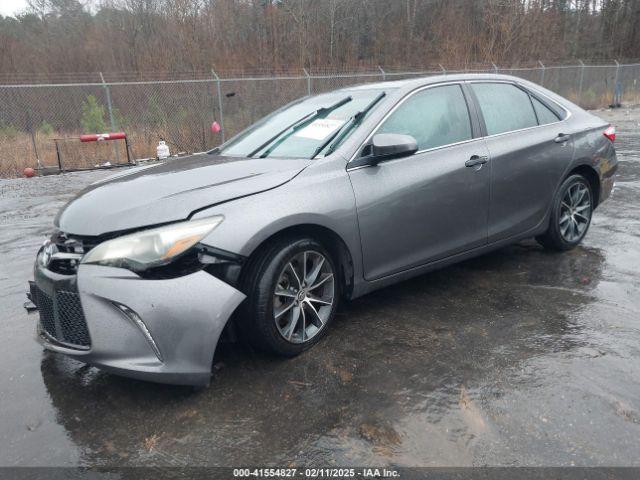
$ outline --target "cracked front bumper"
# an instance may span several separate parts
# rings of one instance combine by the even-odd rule
[[[232,314],[245,297],[242,293],[215,277],[203,271],[172,279],[152,280],[143,279],[129,270],[95,265],[80,265],[76,276],[60,275],[50,271],[37,262],[34,271],[36,296],[35,301],[40,311],[40,321],[38,325],[38,341],[47,349],[68,355],[81,361],[120,375],[154,382],[189,385],[207,385],[210,381],[213,356],[221,333]],[[73,295],[77,295],[79,311],[75,312],[73,303],[68,301]],[[86,322],[86,333],[82,329],[82,322]]]

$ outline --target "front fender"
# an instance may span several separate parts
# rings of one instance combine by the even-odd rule
[[[344,169],[329,164],[307,169],[289,183],[272,190],[229,202],[198,212],[193,218],[202,218],[214,215],[224,215],[224,221],[201,242],[207,245],[248,257],[264,242],[274,235],[290,227],[305,225],[319,226],[330,230],[343,240],[353,259],[354,281],[357,283],[362,274],[362,263],[359,232],[357,220],[355,200],[351,184]]]

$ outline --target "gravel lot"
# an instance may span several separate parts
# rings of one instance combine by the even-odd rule
[[[0,353],[0,466],[48,465],[372,465],[437,466],[500,465],[515,466],[640,465],[640,115],[640,108],[596,112],[617,125],[620,166],[615,195],[597,210],[583,246],[564,254],[550,254],[530,241],[376,292],[343,306],[329,334],[316,348],[290,361],[260,355],[240,345],[225,345],[217,355],[211,388],[198,391],[119,378],[43,350],[33,339],[36,315],[27,315],[22,306],[35,252],[50,231],[55,213],[78,189],[108,173],[92,172],[33,179],[0,180],[0,305],[3,346]]]

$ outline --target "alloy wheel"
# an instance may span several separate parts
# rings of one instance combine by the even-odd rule
[[[334,272],[331,264],[324,255],[316,251],[308,250],[296,255],[285,265],[280,274],[274,291],[273,314],[279,332],[285,340],[294,343],[303,343],[311,339],[321,331],[329,319],[333,308],[335,298]]]
[[[591,204],[591,196],[588,187],[581,182],[577,182],[568,188],[563,197],[560,208],[559,222],[560,232],[563,238],[568,242],[573,243],[581,239],[589,225],[592,211]]]

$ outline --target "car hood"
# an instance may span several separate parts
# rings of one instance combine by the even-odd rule
[[[171,160],[161,164],[131,169],[90,185],[82,191],[59,212],[54,223],[63,232],[75,235],[95,236],[186,219],[195,211],[224,202],[275,188],[289,181],[310,164],[311,160],[257,159],[216,156],[209,154],[200,154]]]

